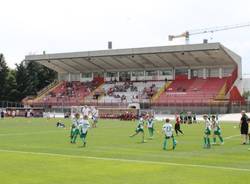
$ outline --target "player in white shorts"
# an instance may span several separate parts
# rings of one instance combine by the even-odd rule
[[[94,107],[93,106],[92,113],[92,118],[93,122],[92,127],[95,128],[97,127],[99,112],[99,110]]]
[[[172,124],[171,124],[169,119],[166,119],[162,129],[164,136],[163,149],[166,150],[167,148],[167,140],[171,138],[172,140],[172,145],[173,145],[172,147],[173,151],[176,147],[177,142],[176,141],[173,135],[173,129]]]
[[[211,125],[212,125],[208,117],[208,115],[204,115],[203,118],[205,122],[204,138],[204,148],[210,148],[211,146],[210,141],[211,129]]]
[[[83,147],[86,147],[86,139],[88,131],[88,130],[90,127],[90,125],[88,121],[88,117],[86,116],[84,116],[84,117],[80,124],[79,123],[80,137],[82,139],[83,143]]]

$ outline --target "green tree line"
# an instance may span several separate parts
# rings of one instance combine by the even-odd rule
[[[8,101],[19,102],[24,98],[27,96],[32,95],[36,95],[38,91],[48,85],[53,81],[56,79],[56,72],[45,67],[35,62],[28,62],[30,63],[24,62],[24,61],[19,64],[16,64],[16,65],[15,69],[11,69],[8,67],[3,54],[0,53],[0,101]]]

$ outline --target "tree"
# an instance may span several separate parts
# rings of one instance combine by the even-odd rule
[[[27,96],[32,96],[37,94],[37,92],[48,85],[56,79],[56,72],[53,71],[39,64],[34,62],[31,62],[27,63],[23,62],[18,65],[16,65],[16,81],[17,85],[16,89],[17,89],[18,96],[17,100],[20,101]]]
[[[16,68],[15,70],[11,70],[8,68],[5,60],[3,54],[0,54],[0,101],[14,101],[19,102],[24,98],[31,95],[36,95],[38,91],[45,87],[55,80],[56,78],[56,72],[41,65],[35,62],[30,62],[28,63],[22,62],[18,65],[19,64],[16,64]]]
[[[6,95],[6,99],[9,101],[14,101],[12,102],[16,101],[17,98],[18,100],[18,96],[19,94],[17,92],[17,91],[16,87],[17,89],[16,76],[16,71],[14,70],[9,70],[8,75],[6,79],[6,90],[7,94]]]
[[[16,88],[18,96],[16,100],[16,101],[20,101],[27,96],[32,94],[31,83],[28,72],[23,62],[18,65],[16,63],[16,81],[17,85]]]
[[[9,71],[9,70],[5,61],[4,55],[2,54],[0,54],[0,101],[7,100],[7,88],[6,90],[7,84],[7,79],[6,81]]]

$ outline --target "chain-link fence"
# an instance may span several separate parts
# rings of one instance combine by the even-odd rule
[[[23,105],[19,102],[5,101],[0,101],[0,108],[11,108],[9,107],[18,108],[23,107]]]

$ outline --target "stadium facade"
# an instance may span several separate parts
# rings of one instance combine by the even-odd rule
[[[140,108],[151,108],[172,113],[183,110],[191,110],[200,113],[211,111],[219,111],[219,113],[225,113],[230,111],[230,104],[237,104],[244,105],[245,102],[241,95],[243,91],[242,81],[242,70],[241,57],[221,44],[219,43],[205,43],[201,44],[196,44],[153,47],[122,49],[114,49],[95,51],[64,53],[47,54],[37,55],[29,55],[25,57],[25,62],[36,62],[58,72],[58,80],[38,93],[37,97],[27,98],[23,101],[26,105],[55,107],[60,106],[85,105],[83,104],[110,107],[128,107],[129,104],[134,103],[140,104]]]

